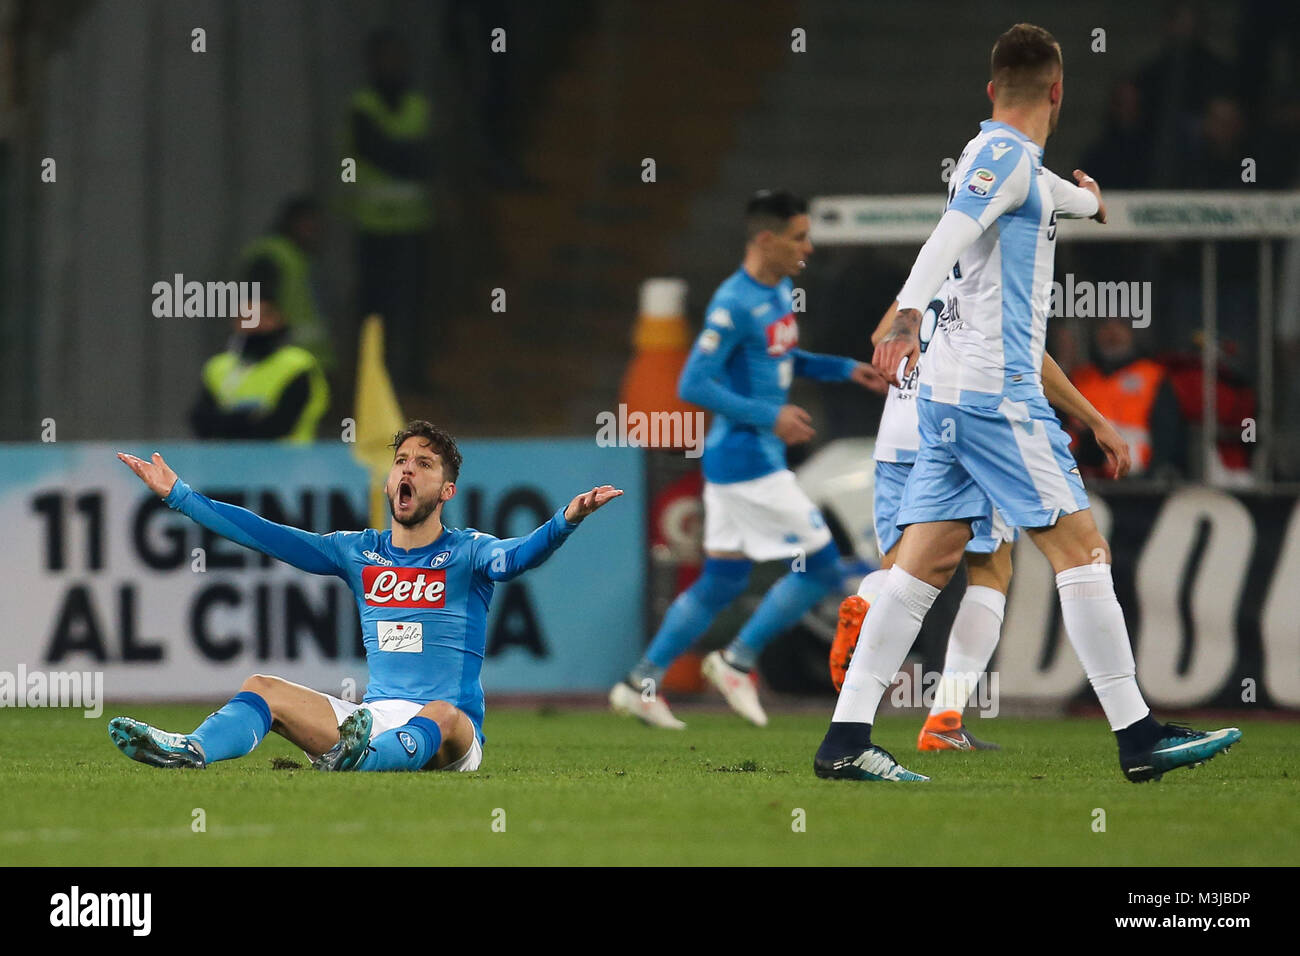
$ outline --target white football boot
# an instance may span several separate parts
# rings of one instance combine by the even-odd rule
[[[705,658],[701,667],[701,672],[723,695],[730,707],[747,720],[760,727],[766,726],[769,720],[758,700],[757,692],[749,674],[733,667],[727,663],[720,651],[714,651]]]
[[[618,714],[634,716],[651,726],[676,730],[684,730],[687,724],[675,718],[662,696],[658,694],[645,695],[631,687],[625,681],[621,681],[610,690],[609,699],[611,707]]]

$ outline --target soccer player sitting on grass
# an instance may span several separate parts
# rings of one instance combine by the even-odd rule
[[[385,486],[393,519],[391,531],[336,532],[320,535],[271,522],[243,508],[207,499],[184,483],[156,452],[151,463],[125,453],[117,456],[169,505],[216,533],[308,572],[340,576],[357,596],[369,671],[366,696],[360,706],[272,676],[251,675],[232,699],[190,734],[167,733],[125,716],[110,720],[110,738],[128,757],[154,766],[203,768],[212,762],[240,757],[251,751],[273,730],[310,754],[317,769],[330,771],[437,770],[475,771],[482,761],[484,698],[479,677],[485,648],[485,623],[494,586],[544,562],[587,516],[623,492],[606,484],[584,492],[528,536],[503,540],[474,530],[443,527],[442,506],[454,496],[462,457],[453,438],[427,421],[414,421],[394,437],[395,458]]]

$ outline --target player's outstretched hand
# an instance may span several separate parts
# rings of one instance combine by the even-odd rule
[[[1105,454],[1112,470],[1112,477],[1117,479],[1125,477],[1131,469],[1131,458],[1128,444],[1109,421],[1104,421],[1094,429],[1094,437],[1098,445]]]
[[[886,394],[890,384],[884,377],[872,364],[859,362],[855,367],[850,380],[876,394]]]
[[[155,493],[164,498],[168,495],[178,476],[166,463],[159,453],[153,453],[151,462],[145,461],[135,456],[118,452],[117,457],[127,465]]]
[[[575,497],[566,508],[564,513],[566,520],[572,523],[580,522],[584,518],[615,498],[622,495],[624,491],[615,488],[611,485],[604,485],[595,487],[589,491]]]
[[[920,357],[919,329],[921,316],[916,309],[905,309],[897,312],[893,329],[880,341],[875,350],[872,365],[889,383],[901,387],[898,370],[903,358],[908,358],[904,375],[910,374]]]
[[[1079,186],[1094,194],[1098,201],[1098,212],[1092,217],[1102,224],[1106,223],[1106,210],[1100,189],[1095,180],[1085,172],[1079,169],[1074,169],[1073,175]]]
[[[788,445],[799,444],[809,441],[816,435],[811,423],[811,417],[808,412],[799,406],[787,404],[781,407],[773,427],[774,434]]]

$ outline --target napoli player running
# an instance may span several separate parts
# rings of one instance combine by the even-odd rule
[[[1042,148],[1057,124],[1063,88],[1061,49],[1047,30],[1021,23],[1004,33],[993,48],[989,91],[994,113],[964,150],[955,168],[947,210],[919,254],[901,294],[895,326],[875,350],[874,365],[894,382],[902,359],[916,364],[921,313],[948,276],[953,307],[946,311],[922,363],[917,405],[921,446],[905,487],[897,521],[904,529],[896,562],[865,624],[831,723],[813,762],[817,776],[860,780],[925,781],[871,741],[871,725],[883,696],[940,590],[947,583],[971,534],[971,522],[990,519],[994,507],[1012,524],[1025,528],[1054,568],[1066,632],[1115,735],[1123,774],[1134,782],[1156,779],[1169,770],[1204,762],[1242,737],[1236,727],[1207,732],[1155,721],[1141,694],[1123,613],[1114,594],[1107,543],[1098,531],[1064,432],[1043,395],[1041,373],[1056,230],[1056,208],[1049,178],[1042,173]],[[1075,170],[1081,189],[1073,213],[1106,221],[1100,191],[1093,179]]]
[[[310,754],[318,770],[424,770],[475,771],[482,761],[484,698],[479,678],[485,646],[485,622],[494,586],[544,562],[587,516],[623,492],[605,484],[580,495],[528,536],[503,540],[472,530],[445,528],[441,521],[443,504],[454,496],[462,458],[453,438],[426,421],[414,421],[394,437],[395,458],[386,485],[393,521],[391,531],[334,532],[322,536],[271,522],[237,506],[212,501],[184,484],[157,453],[151,463],[127,454],[117,455],[168,505],[222,536],[311,573],[341,577],[356,595],[370,676],[364,701],[360,706],[272,676],[249,676],[236,696],[189,734],[168,733],[123,716],[110,720],[110,737],[127,756],[157,767],[199,767],[248,754],[272,730]]]
[[[812,251],[806,202],[788,192],[762,191],[749,200],[744,217],[747,241],[743,265],[718,288],[707,309],[705,324],[679,379],[680,397],[716,413],[703,453],[706,561],[699,579],[673,602],[643,659],[609,694],[614,711],[635,715],[652,726],[683,729],[660,694],[642,692],[657,687],[667,667],[709,628],[716,615],[746,589],[753,562],[795,558],[794,569],[774,585],[728,648],[707,655],[701,670],[737,713],[760,727],[768,723],[749,675],[764,647],[840,584],[837,550],[820,512],[799,487],[786,462],[784,445],[806,442],[815,435],[808,412],[785,401],[794,375],[829,381],[851,381],[883,392],[884,379],[867,364],[848,358],[812,354],[798,349],[798,327],[792,309],[792,277],[800,273]]]
[[[969,752],[1000,748],[973,736],[963,723],[963,712],[973,689],[988,665],[999,640],[1012,569],[1011,551],[1018,534],[994,508],[991,519],[973,521],[971,538],[963,556],[968,582],[950,631],[943,666],[930,711],[918,735],[917,750]],[[873,514],[881,567],[864,578],[857,592],[842,601],[830,656],[831,682],[839,692],[859,638],[865,616],[888,579],[902,534],[896,523],[904,489],[920,446],[916,401],[920,362],[891,386],[876,437]],[[1070,381],[1051,356],[1043,352],[1043,390],[1049,402],[1086,423],[1107,456],[1115,479],[1127,474],[1131,464],[1127,442]],[[917,335],[922,356],[948,303],[943,289],[926,309]],[[878,345],[895,322],[898,304],[895,299],[872,334],[872,345]],[[1071,191],[1079,188],[1058,180],[1053,186],[1053,196],[1059,195],[1058,215],[1068,215]]]

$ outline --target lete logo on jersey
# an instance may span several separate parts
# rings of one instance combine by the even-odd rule
[[[368,565],[362,571],[363,584],[365,588],[364,597],[366,605],[413,608],[441,608],[445,606],[445,570],[428,571],[410,567],[382,568]]]
[[[782,356],[798,345],[798,327],[793,313],[788,313],[780,319],[773,322],[766,327],[767,353],[773,356]]]

